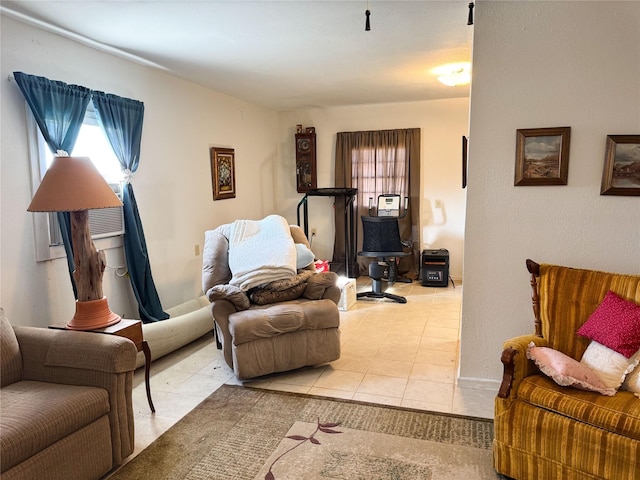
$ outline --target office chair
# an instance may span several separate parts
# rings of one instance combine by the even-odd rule
[[[363,246],[362,251],[358,252],[358,256],[372,257],[376,259],[369,264],[369,275],[372,280],[372,291],[357,293],[357,298],[387,298],[400,303],[406,303],[406,298],[401,296],[385,292],[384,280],[389,286],[396,281],[411,282],[411,279],[397,279],[397,258],[412,255],[403,251],[403,247],[408,246],[401,241],[398,221],[406,215],[407,205],[407,199],[405,199],[405,208],[404,214],[400,214],[400,195],[383,194],[378,197],[378,203],[377,216],[373,215],[372,200],[370,198],[369,215],[361,216],[363,227]]]

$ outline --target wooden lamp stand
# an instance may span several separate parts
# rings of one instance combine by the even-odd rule
[[[97,250],[91,238],[87,210],[70,212],[71,218],[72,241],[74,253],[75,270],[73,274],[77,289],[78,296],[75,314],[71,321],[67,323],[67,328],[77,330],[90,330],[104,327],[118,323],[122,318],[111,311],[108,305],[107,298],[103,296],[102,281],[103,275],[106,265],[105,253]]]

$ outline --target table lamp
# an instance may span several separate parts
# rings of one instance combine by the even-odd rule
[[[76,303],[75,315],[71,321],[67,323],[67,328],[77,330],[89,330],[101,328],[118,323],[122,318],[111,311],[108,305],[107,299],[103,296],[102,279],[106,263],[104,251],[97,251],[91,237],[87,210],[123,206],[121,202],[88,157],[71,157],[57,156],[53,161],[46,173],[27,210],[31,212],[70,212],[71,220],[71,230],[75,267],[73,277],[76,283],[78,296]]]

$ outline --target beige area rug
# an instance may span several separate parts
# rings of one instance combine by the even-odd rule
[[[257,475],[254,480],[348,479],[353,480],[394,479],[419,479],[442,480],[455,479],[478,480],[498,477],[492,467],[492,455],[490,450],[467,446],[449,444],[344,428],[330,424],[328,428],[322,424],[296,422],[285,438]]]
[[[147,479],[296,480],[309,479],[381,480],[500,479],[492,467],[491,443],[493,438],[493,422],[489,420],[427,412],[355,402],[224,385],[132,460],[111,476],[109,480]]]

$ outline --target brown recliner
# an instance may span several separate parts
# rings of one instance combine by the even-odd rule
[[[336,285],[337,275],[330,272],[316,273],[313,263],[304,270],[299,270],[288,289],[282,286],[245,292],[228,284],[232,276],[229,266],[229,251],[228,230],[224,226],[206,232],[203,253],[203,290],[211,302],[218,348],[223,350],[225,360],[239,379],[248,379],[272,373],[286,371],[307,366],[318,365],[336,360],[340,357],[339,312],[337,306],[340,296],[340,289]],[[294,242],[309,247],[309,243],[300,227],[290,226]]]

